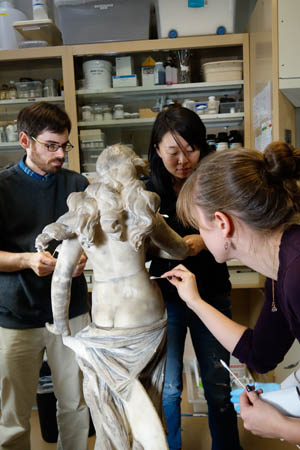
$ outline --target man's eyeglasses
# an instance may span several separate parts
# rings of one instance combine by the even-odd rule
[[[45,147],[46,147],[49,152],[57,152],[61,147],[63,151],[68,152],[74,148],[74,146],[69,142],[63,143],[65,144],[60,144],[48,143],[40,141],[37,139],[31,136],[31,139],[36,142]]]

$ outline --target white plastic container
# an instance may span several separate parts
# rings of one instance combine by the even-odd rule
[[[104,89],[111,88],[112,78],[112,63],[109,61],[98,59],[94,59],[83,62],[83,70],[85,81],[85,85],[86,89]]]
[[[208,99],[208,111],[207,109],[208,114],[216,114],[218,113],[217,106],[217,102],[215,98],[215,96],[209,96]]]
[[[219,27],[224,27],[227,33],[234,33],[236,0],[207,0],[204,7],[193,8],[188,6],[188,1],[178,0],[156,0],[156,16],[158,31],[158,38],[164,38],[169,37],[169,31],[175,30],[178,36],[203,35],[216,34]]]
[[[0,0],[0,50],[11,49],[15,49],[19,48],[19,43],[23,41],[24,39],[19,32],[16,31],[13,26],[13,23],[19,21],[27,21],[28,19],[25,14],[21,11],[15,8],[13,0],[9,0],[2,1]]]
[[[150,0],[114,0],[113,2],[105,0],[54,0],[54,4],[57,8],[59,23],[59,27],[62,31],[63,43],[66,45],[101,42],[106,41],[125,41],[149,39],[150,17]]]
[[[219,61],[209,62],[202,65],[204,78],[204,81],[208,82],[229,81],[242,80],[243,78],[242,67],[243,69],[243,61],[237,60],[227,60],[223,61]]]
[[[33,15],[33,19],[35,20],[39,20],[48,19],[48,13],[47,2],[44,0],[32,0]]]

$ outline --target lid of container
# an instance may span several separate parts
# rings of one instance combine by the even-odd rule
[[[19,44],[19,48],[23,48],[40,47],[46,47],[48,46],[48,42],[43,40],[30,40],[26,41],[21,41]]]
[[[220,61],[215,61],[209,62],[202,64],[203,67],[207,67],[211,65],[216,65],[233,64],[242,64],[243,62],[243,60],[224,60]]]

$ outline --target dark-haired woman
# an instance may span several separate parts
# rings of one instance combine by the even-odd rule
[[[165,215],[168,223],[177,233],[184,237],[190,248],[190,255],[183,264],[196,274],[198,288],[203,298],[230,318],[231,309],[229,295],[231,287],[226,264],[218,264],[210,252],[206,250],[202,239],[196,229],[183,227],[176,215],[176,200],[183,184],[196,168],[200,160],[209,153],[207,144],[205,127],[197,114],[176,104],[159,113],[153,127],[149,149],[149,155],[151,174],[146,188],[159,194],[161,198],[161,213]],[[167,359],[163,397],[163,404],[168,426],[168,442],[171,450],[182,449],[181,434],[181,412],[180,408],[182,389],[183,354],[187,329],[189,328],[195,352],[199,363],[204,391],[208,406],[208,414],[213,450],[236,450],[240,448],[235,411],[230,403],[230,381],[227,373],[220,364],[220,358],[229,363],[229,353],[217,341],[198,317],[181,300],[175,288],[166,280],[160,280],[159,284],[165,300],[168,314],[168,344]],[[150,274],[158,276],[177,265],[178,261],[157,258],[153,258],[150,267]]]
[[[198,316],[220,342],[242,362],[258,372],[263,373],[275,368],[293,344],[295,338],[300,342],[300,191],[299,187],[300,173],[300,151],[284,143],[275,142],[267,147],[264,152],[242,149],[220,152],[206,158],[182,189],[178,201],[178,214],[184,222],[198,227],[207,247],[220,263],[237,258],[253,269],[267,277],[265,293],[266,298],[259,317],[253,330],[234,322],[207,303],[197,288],[196,278],[183,264],[164,275],[171,277],[170,282],[177,287],[179,295]],[[300,444],[300,419],[283,415],[276,409],[258,397],[259,392],[244,391],[241,397],[241,413],[245,427],[255,434],[271,438],[283,438],[294,444]],[[300,381],[295,374],[294,385],[300,388]],[[294,402],[300,402],[297,394]]]

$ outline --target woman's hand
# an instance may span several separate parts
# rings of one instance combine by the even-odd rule
[[[187,269],[184,265],[180,264],[170,271],[163,274],[162,277],[168,279],[170,283],[174,285],[177,288],[179,296],[183,299],[192,310],[201,299],[200,298],[197,286],[195,275]]]
[[[267,438],[282,438],[280,431],[284,425],[286,419],[284,415],[280,413],[277,409],[265,401],[259,398],[259,393],[263,392],[259,390],[250,392],[244,391],[240,397],[241,417],[244,422],[244,427],[255,435]]]
[[[189,247],[189,256],[194,256],[204,249],[206,249],[206,246],[202,238],[199,234],[193,234],[191,235],[187,235],[183,237],[183,238],[188,245]]]

